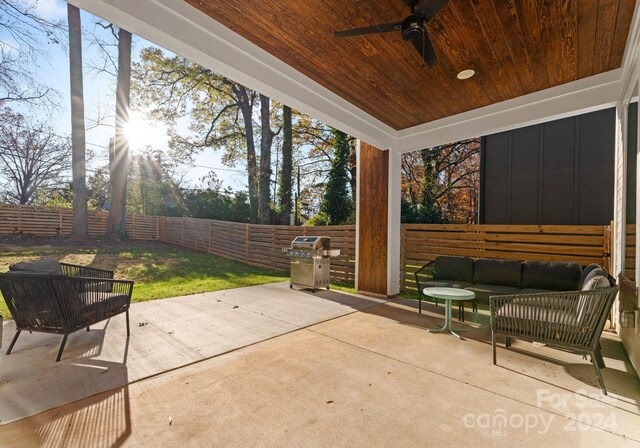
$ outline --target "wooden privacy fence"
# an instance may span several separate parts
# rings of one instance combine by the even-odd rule
[[[22,233],[38,236],[53,237],[63,237],[70,236],[72,231],[73,217],[72,208],[60,208],[20,205],[0,204],[0,235]],[[138,240],[157,240],[159,229],[158,225],[159,221],[158,217],[130,214],[125,215],[125,229],[131,237]],[[89,211],[88,216],[88,225],[90,237],[101,236],[106,233],[108,216],[108,211]]]
[[[576,261],[583,265],[598,263],[610,269],[611,234],[609,226],[572,226],[403,224],[401,228],[401,290],[416,291],[412,273],[422,265],[440,255],[448,255],[525,260],[561,261]],[[297,235],[322,235],[331,237],[331,248],[341,250],[341,256],[331,261],[331,275],[336,280],[353,282],[355,278],[355,225],[321,227],[256,225],[190,218],[160,217],[126,214],[126,229],[131,238],[141,240],[156,240],[241,261],[258,267],[289,270],[289,258],[281,252]],[[72,210],[32,206],[0,205],[0,234],[25,233],[41,236],[71,236]],[[108,212],[94,211],[89,213],[89,231],[92,236],[105,235]],[[633,279],[635,226],[629,225],[627,229],[626,252],[627,275]]]
[[[319,235],[331,237],[331,249],[340,249],[342,255],[331,260],[331,277],[337,280],[353,282],[355,277],[355,225],[315,227],[311,226],[280,226],[247,224],[191,218],[161,217],[160,222],[160,231],[159,240],[191,249],[238,260],[255,266],[273,269],[289,270],[289,258],[281,252],[283,247],[289,247],[292,240],[298,235]]]
[[[475,258],[499,258],[520,260],[561,261],[574,261],[584,265],[598,263],[610,270],[610,226],[573,226],[485,225],[454,225],[406,224],[402,226],[401,279],[401,290],[406,291],[415,291],[415,283],[413,274],[419,267],[441,255],[467,256]]]

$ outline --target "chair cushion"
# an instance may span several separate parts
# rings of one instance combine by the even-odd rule
[[[28,271],[49,273],[62,274],[62,268],[60,264],[57,260],[51,259],[42,259],[38,260],[25,262],[20,262],[10,265],[9,268],[12,271]]]
[[[487,285],[497,285],[514,287],[519,290],[521,286],[522,264],[520,261],[499,259],[479,259],[475,261],[473,273],[473,283]]]
[[[575,313],[564,310],[549,308],[543,306],[529,305],[521,303],[512,303],[505,304],[502,308],[497,311],[497,316],[505,318],[511,318],[535,322],[543,322],[570,325],[577,325],[577,321]]]
[[[516,294],[520,292],[520,289],[514,287],[501,285],[483,284],[474,284],[464,289],[472,291],[476,294],[476,299],[483,301],[488,301],[490,296],[497,295],[505,295]]]
[[[582,270],[580,264],[576,263],[553,262],[535,261],[527,261],[523,263],[522,278],[522,289],[531,288],[554,291],[575,291],[581,278]]]
[[[473,259],[466,257],[438,256],[435,261],[433,276],[433,280],[453,280],[473,284],[473,276],[474,264]]]

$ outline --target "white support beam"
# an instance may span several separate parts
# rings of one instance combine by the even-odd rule
[[[401,263],[401,158],[401,154],[396,151],[389,151],[389,168],[388,191],[388,216],[387,229],[388,233],[387,254],[387,295],[391,296],[399,293],[400,279]]]
[[[247,40],[183,1],[169,0],[67,0],[73,5],[126,29],[132,33],[212,70],[249,88],[257,91],[382,149],[394,147],[396,131]]]
[[[498,103],[400,131],[398,135],[398,147],[401,153],[454,142],[470,138],[478,137],[585,113],[614,106],[619,99],[621,70],[618,69]]]

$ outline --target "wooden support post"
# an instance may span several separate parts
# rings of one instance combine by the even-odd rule
[[[389,152],[378,149],[361,141],[358,157],[358,219],[357,223],[358,233],[356,242],[358,246],[357,290],[364,293],[387,296],[388,205]]]

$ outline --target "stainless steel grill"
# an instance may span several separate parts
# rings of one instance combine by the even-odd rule
[[[330,249],[330,238],[323,236],[298,236],[292,242],[290,248],[283,248],[283,252],[287,254],[290,258],[290,287],[296,286],[304,288],[311,288],[314,293],[315,289],[323,287],[330,288],[330,258],[340,256],[340,250]]]

